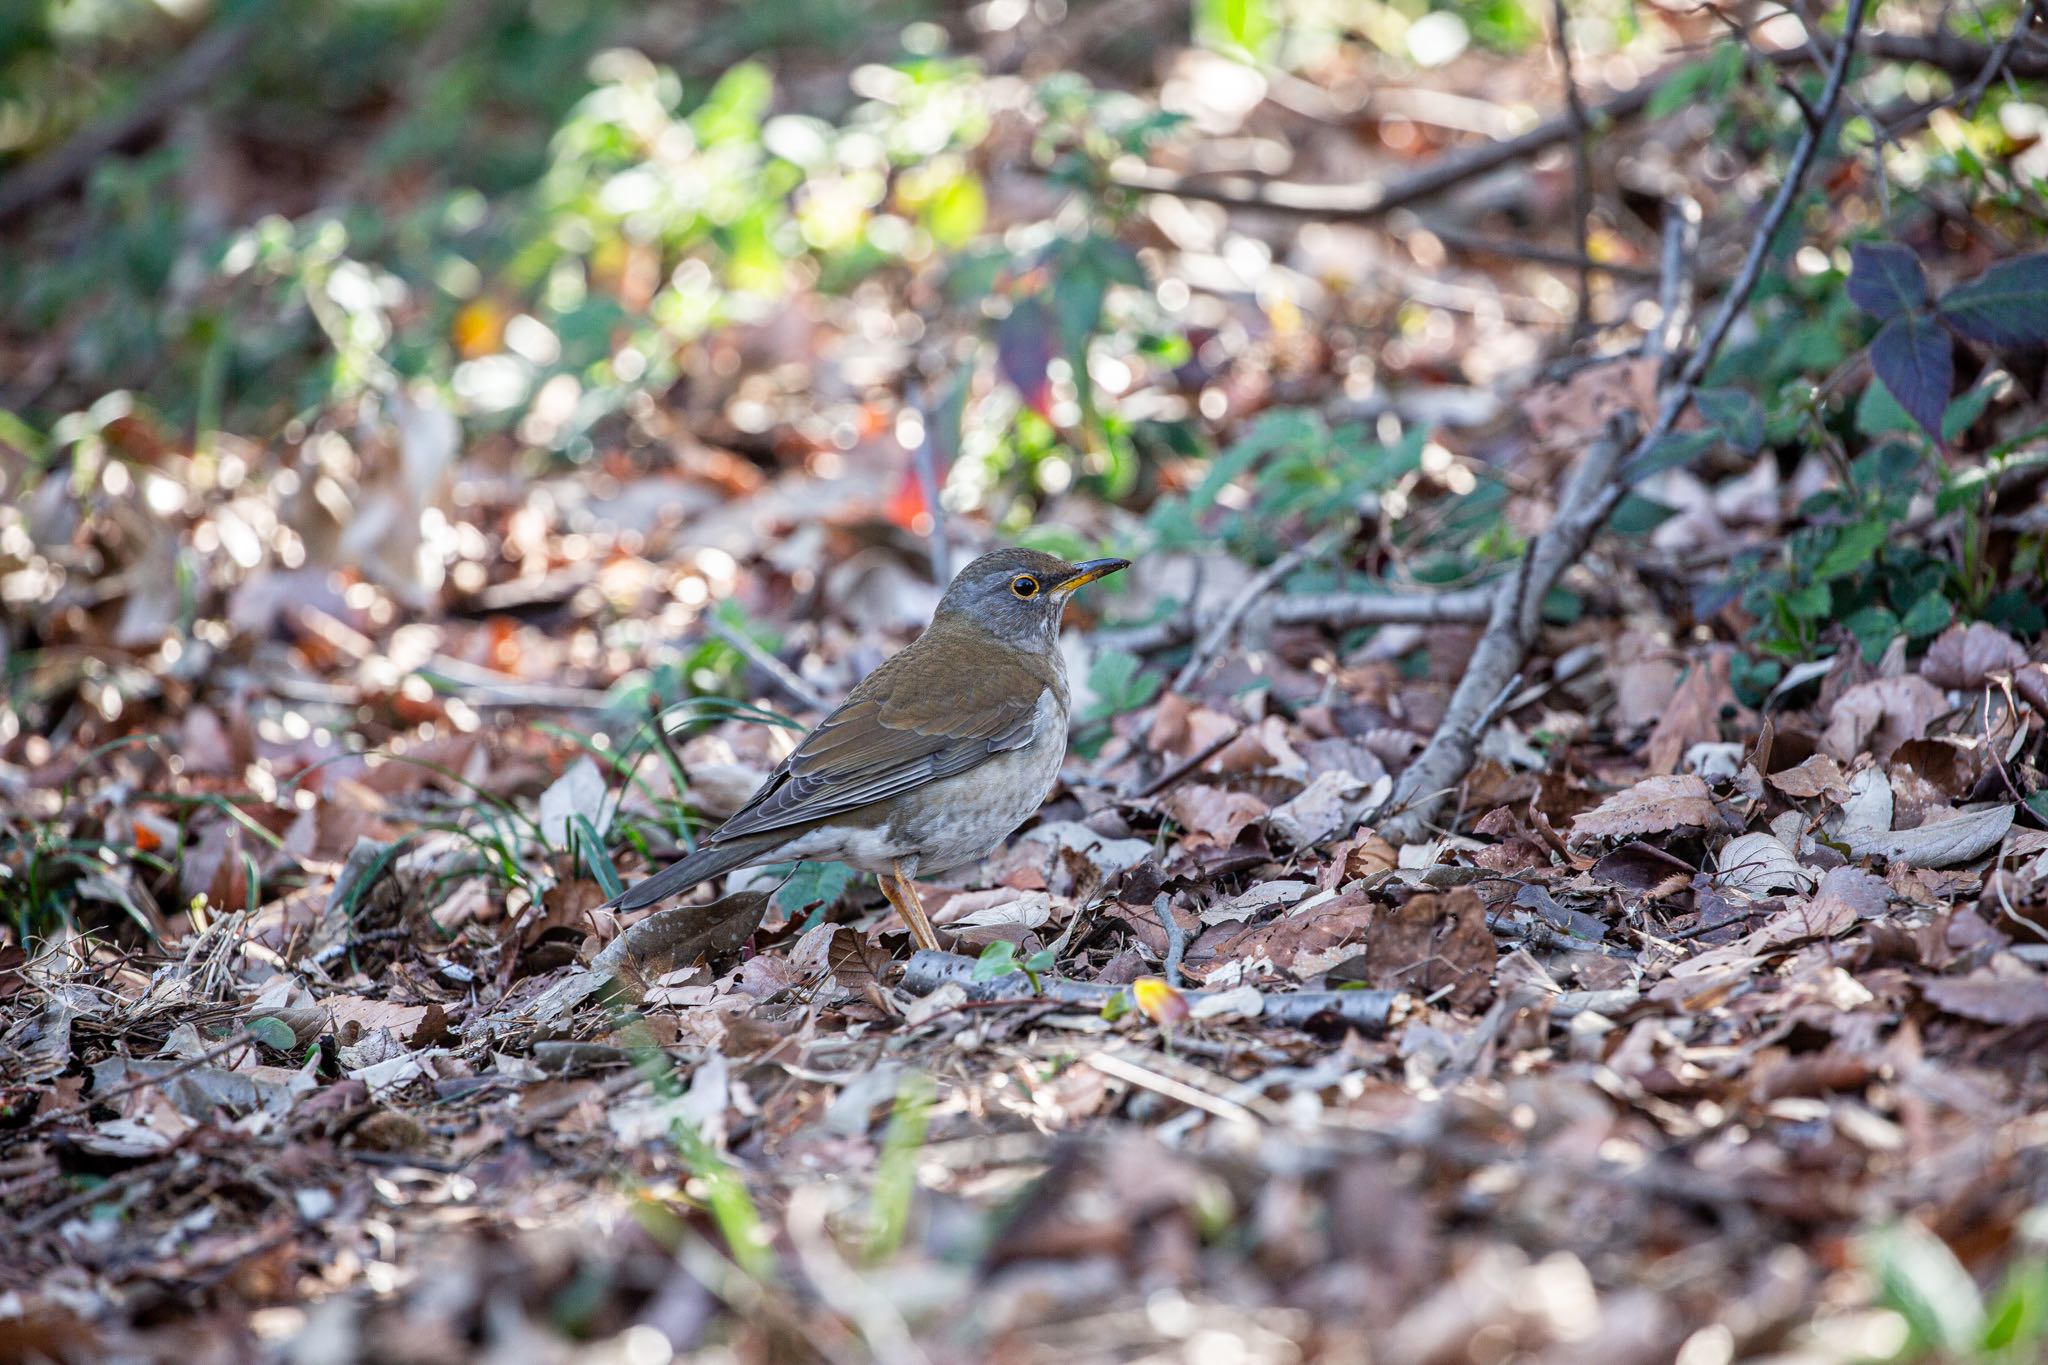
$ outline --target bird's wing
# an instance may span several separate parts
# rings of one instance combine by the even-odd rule
[[[1031,660],[1006,650],[973,652],[973,660],[953,668],[944,641],[920,650],[921,640],[892,658],[867,679],[798,746],[755,795],[708,839],[713,843],[807,823],[843,813],[972,768],[997,753],[1024,747],[1032,741],[1041,698],[1051,683],[1030,666]]]

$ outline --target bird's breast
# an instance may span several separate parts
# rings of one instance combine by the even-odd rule
[[[1039,809],[1057,779],[1066,751],[1067,712],[1061,698],[1047,687],[1036,708],[1030,743],[995,755],[971,769],[921,788],[915,795],[929,799],[903,801],[891,822],[892,832],[905,847],[915,852],[921,872],[937,872],[982,858]]]

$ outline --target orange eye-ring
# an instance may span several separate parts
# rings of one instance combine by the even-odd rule
[[[1040,586],[1037,580],[1029,575],[1019,575],[1011,581],[1010,588],[1014,595],[1022,599],[1029,599],[1038,593]]]

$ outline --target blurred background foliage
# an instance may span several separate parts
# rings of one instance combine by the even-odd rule
[[[143,104],[211,42],[228,50],[190,95],[82,165],[79,199],[45,196],[0,225],[0,425],[28,464],[89,486],[103,463],[169,447],[209,460],[222,445],[258,479],[335,431],[454,418],[466,453],[527,474],[605,460],[618,470],[659,466],[682,438],[769,463],[889,435],[928,461],[949,505],[1025,536],[1047,502],[1076,493],[1141,511],[1157,545],[1189,547],[1210,536],[1257,563],[1345,517],[1414,512],[1349,567],[1427,582],[1464,581],[1519,549],[1485,435],[1445,451],[1431,417],[1405,415],[1399,391],[1535,378],[1574,309],[1570,271],[1524,281],[1538,324],[1432,277],[1288,260],[1298,287],[1269,286],[1275,247],[1249,233],[1221,244],[1222,282],[1176,258],[1174,233],[1113,168],[1236,148],[1260,168],[1275,128],[1224,138],[1204,121],[1241,71],[1254,94],[1344,131],[1368,116],[1328,96],[1392,61],[1426,73],[1467,61],[1549,62],[1550,8],[1521,0],[1194,0],[1060,46],[1061,34],[1104,10],[999,0],[965,10],[914,1],[622,4],[604,0],[33,0],[0,16],[0,180]],[[1838,183],[1816,189],[1714,378],[1747,396],[1755,440],[1686,432],[1681,453],[1712,480],[1768,453],[1789,468],[1810,451],[1887,435],[1896,455],[1838,461],[1844,482],[1807,532],[1727,584],[1751,620],[1752,689],[1849,632],[1873,655],[1898,633],[1922,642],[1960,613],[2025,628],[2042,555],[2022,544],[2012,575],[1878,556],[1867,530],[1943,470],[1937,449],[1873,383],[1827,387],[1876,330],[1846,299],[1847,243],[1961,206],[2010,247],[2039,240],[2040,179],[2014,159],[2039,139],[2033,89],[1999,81],[1975,107],[1879,136],[1876,104],[1943,97],[1954,76],[1903,62],[1871,66],[1845,130]],[[1710,209],[1737,230],[1757,185],[1797,137],[1809,70],[1780,85],[1709,16],[1590,0],[1569,15],[1582,81],[1678,70],[1646,112],[1705,130]],[[1653,267],[1656,241],[1641,187],[1674,171],[1669,146],[1601,172],[1586,246],[1595,259]],[[1505,133],[1526,115],[1442,92],[1437,122]],[[1604,282],[1588,314],[1611,335],[1655,303]],[[2019,11],[2010,0],[1943,17],[1963,36],[2002,37]],[[1373,112],[1380,153],[1428,156],[1414,120]],[[1965,429],[2013,387],[1990,370],[1959,402]],[[1357,174],[1358,160],[1304,145],[1301,179]],[[1624,520],[1645,534],[1673,510],[1644,496]],[[1207,55],[1209,66],[1167,65],[1162,33]],[[1505,236],[1541,232],[1526,208],[1491,215]],[[1188,301],[1243,289],[1256,307],[1204,310]],[[1326,563],[1303,567],[1304,584],[1347,577]]]

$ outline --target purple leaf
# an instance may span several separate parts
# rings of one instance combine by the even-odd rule
[[[1047,368],[1059,351],[1053,310],[1041,295],[1032,295],[1017,300],[1008,315],[1001,319],[996,330],[998,370],[1018,391],[1028,406],[1050,421],[1052,387]]]
[[[1871,344],[1870,354],[1873,370],[1905,412],[1940,444],[1942,421],[1953,384],[1953,360],[1949,335],[1933,317],[1909,312],[1898,315],[1881,330]]]
[[[1964,336],[1998,348],[2020,348],[2048,344],[2048,251],[2013,258],[1992,266],[1976,278],[1949,291],[1939,305],[1939,313]]]
[[[1909,248],[1895,243],[1856,243],[1851,250],[1852,269],[1846,286],[1851,301],[1864,311],[1886,320],[1922,307],[1928,302],[1927,282],[1917,257]]]

